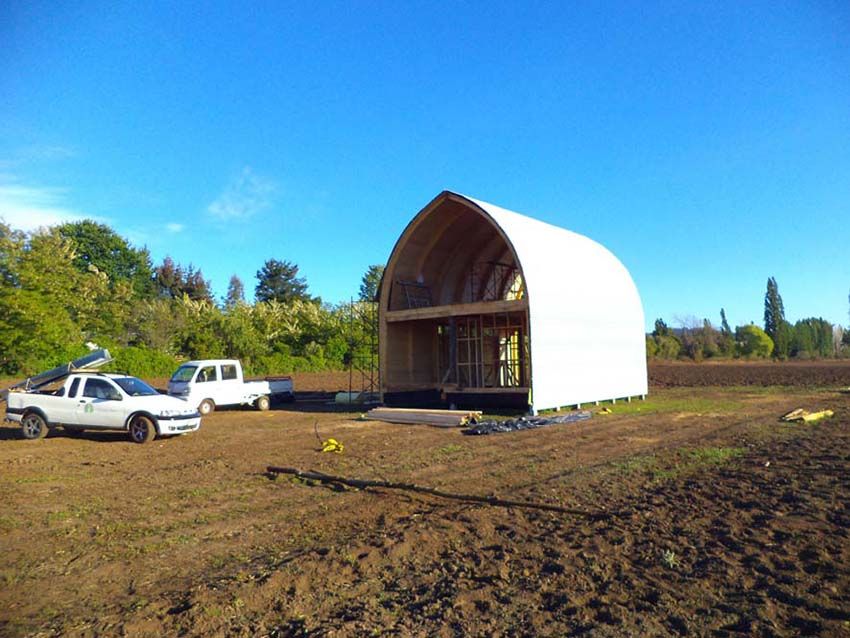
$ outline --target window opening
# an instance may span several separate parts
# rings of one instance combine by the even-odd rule
[[[237,375],[236,366],[232,364],[221,365],[222,380],[224,381],[237,379]]]
[[[407,309],[430,307],[433,305],[431,291],[430,287],[421,282],[398,280],[396,283],[400,286],[403,292]]]
[[[206,366],[202,367],[198,373],[197,382],[206,382],[217,381],[218,378],[216,368],[215,366]]]
[[[507,300],[516,300],[524,298],[524,285],[520,271],[515,265],[492,261],[475,263],[470,272],[470,282],[468,288],[469,298],[464,301],[468,302]]]

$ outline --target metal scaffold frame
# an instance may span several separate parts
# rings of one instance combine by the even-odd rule
[[[351,299],[349,304],[348,331],[346,361],[349,378],[349,398],[358,393],[361,401],[367,402],[376,397],[380,386],[378,359],[379,354],[378,335],[378,304],[374,301],[356,301]]]

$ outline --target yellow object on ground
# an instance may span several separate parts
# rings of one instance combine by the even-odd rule
[[[343,453],[344,445],[340,442],[333,438],[329,438],[321,443],[322,447],[322,452],[328,452]]]
[[[828,409],[816,412],[810,412],[801,408],[798,408],[786,414],[781,419],[788,422],[796,421],[811,422],[834,416],[834,411]]]
[[[833,411],[829,409],[817,412],[804,415],[802,420],[805,422],[809,422],[819,420],[824,418],[828,418],[834,415]]]
[[[610,408],[606,407],[603,407],[603,408],[599,410],[599,414],[610,414],[613,412]]]

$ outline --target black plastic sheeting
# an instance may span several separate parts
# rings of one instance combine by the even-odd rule
[[[480,435],[534,429],[551,425],[570,423],[586,420],[592,417],[592,413],[588,411],[576,411],[568,414],[549,417],[521,417],[499,421],[483,421],[463,430],[463,434],[472,435]]]

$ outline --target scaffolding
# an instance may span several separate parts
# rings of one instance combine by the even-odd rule
[[[347,351],[345,357],[345,361],[349,375],[348,397],[358,395],[361,402],[373,401],[379,392],[378,339],[378,303],[374,301],[355,301],[351,299],[349,304],[348,321]]]

